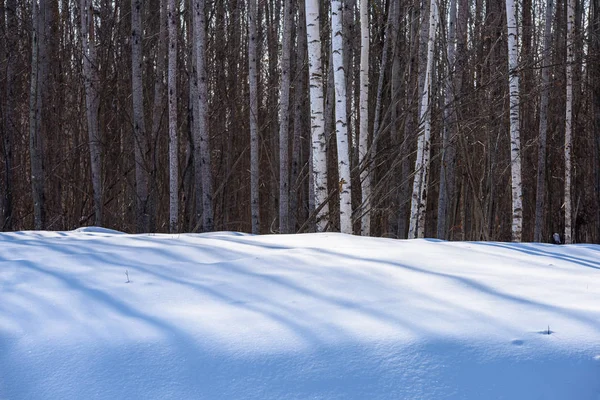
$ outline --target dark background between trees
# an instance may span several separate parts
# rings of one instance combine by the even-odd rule
[[[93,84],[97,91],[97,143],[89,135],[83,50],[81,1],[65,0],[0,0],[0,228],[5,231],[31,229],[66,230],[94,224],[128,232],[169,232],[169,128],[167,84],[167,0],[94,0],[90,6],[89,40],[95,51]],[[456,49],[463,55],[457,70],[463,84],[454,97],[457,119],[444,119],[449,0],[440,0],[441,26],[437,36],[432,113],[433,139],[425,236],[459,240],[511,240],[511,210],[507,38],[504,0],[459,0],[458,25],[466,18],[467,40]],[[247,0],[205,0],[206,44],[205,48],[210,194],[195,177],[199,156],[193,136],[195,59],[192,45],[195,39],[190,0],[176,1],[177,41],[177,106],[179,231],[226,230],[251,232],[250,155]],[[383,73],[377,149],[374,159],[373,208],[361,211],[358,156],[360,26],[358,0],[344,1],[344,43],[355,232],[360,233],[360,212],[371,212],[372,236],[406,238],[418,124],[419,73],[424,63],[420,42],[421,21],[428,21],[422,0],[370,0],[370,46],[369,141],[373,138],[378,80]],[[542,66],[547,66],[550,78],[546,161],[542,178],[545,184],[540,241],[549,241],[552,232],[563,232],[566,29],[566,0],[555,0],[550,54],[543,58],[545,0],[518,1],[521,93],[521,131],[524,229],[523,240],[534,241],[538,155]],[[573,146],[573,217],[575,242],[600,242],[600,0],[577,0],[575,10]],[[279,232],[279,106],[284,0],[258,0],[257,30],[260,233]],[[310,128],[304,1],[292,2],[289,141],[290,232],[314,230],[309,186]],[[337,184],[330,35],[329,2],[321,2],[321,23],[326,101],[325,109],[330,193]],[[140,6],[144,149],[137,160],[132,83],[132,8]],[[443,126],[453,123],[451,184],[444,226],[438,234],[438,198]],[[100,219],[95,204],[89,146],[99,145]],[[331,231],[340,224],[335,192],[329,205]],[[147,178],[148,194],[141,205],[136,166]],[[198,197],[211,202],[214,217],[211,226],[202,221],[204,203]],[[385,64],[381,61],[385,45],[390,45]],[[37,224],[34,201],[40,204]]]

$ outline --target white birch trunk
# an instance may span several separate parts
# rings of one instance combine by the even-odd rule
[[[413,191],[411,199],[411,212],[408,236],[409,239],[420,238],[424,238],[425,228],[425,215],[427,200],[427,193],[429,164],[431,140],[431,98],[433,65],[435,45],[435,37],[439,16],[437,4],[435,0],[431,0],[429,8],[429,29],[427,51],[427,64],[421,99],[419,119],[423,126],[423,132],[418,140],[417,155],[415,163],[415,173],[413,183]]]
[[[194,40],[196,48],[196,69],[198,84],[198,93],[195,104],[198,108],[199,118],[195,127],[194,138],[195,136],[195,153],[194,155],[197,159],[196,165],[200,168],[200,172],[202,189],[202,207],[203,209],[201,230],[205,232],[212,231],[214,227],[213,210],[211,163],[208,124],[208,85],[206,73],[206,31],[205,0],[194,0],[193,20],[194,24]]]
[[[169,229],[172,234],[178,231],[179,201],[178,189],[179,187],[179,171],[178,148],[179,148],[177,130],[177,38],[179,19],[176,7],[175,0],[168,0],[168,86],[168,107],[169,129]]]
[[[361,41],[360,68],[360,91],[359,104],[360,120],[359,143],[359,165],[361,169],[360,175],[361,179],[362,210],[361,223],[361,233],[364,237],[370,235],[371,227],[371,208],[372,168],[370,164],[368,137],[369,115],[368,111],[369,81],[369,48],[370,44],[368,0],[360,0]]]
[[[147,232],[149,222],[147,206],[148,204],[148,166],[146,160],[147,146],[147,142],[144,118],[142,69],[142,12],[143,0],[134,0],[132,4],[131,18],[132,40],[132,90],[133,112],[134,144],[135,169],[136,185],[136,232]]]
[[[279,163],[280,167],[279,194],[279,233],[289,233],[289,127],[290,79],[291,32],[292,34],[293,12],[292,0],[284,0],[284,9],[283,36],[281,68],[280,95],[279,124]]]
[[[552,22],[554,10],[554,5],[553,0],[547,0],[546,6],[544,36],[544,44],[542,56],[542,68],[540,106],[539,138],[538,141],[538,165],[536,195],[536,207],[534,237],[534,242],[542,242],[542,229],[544,217],[546,162],[548,116],[548,111],[550,88],[550,72],[552,37]]]
[[[81,33],[83,62],[84,82],[86,105],[86,112],[88,132],[91,169],[95,216],[95,225],[102,226],[102,191],[101,168],[101,142],[99,134],[98,118],[99,102],[99,98],[97,86],[99,84],[96,63],[96,52],[94,38],[94,27],[93,20],[92,5],[90,0],[81,0],[80,6],[81,20]]]
[[[511,151],[512,221],[512,241],[519,242],[522,240],[522,228],[523,224],[522,209],[522,198],[521,159],[520,136],[520,123],[519,106],[520,100],[518,66],[518,45],[517,36],[518,32],[517,21],[517,11],[515,5],[515,0],[506,0],[507,25],[508,37],[509,84],[510,108],[510,129]]]
[[[334,75],[335,97],[335,118],[338,164],[339,177],[340,223],[340,232],[348,234],[353,234],[350,176],[349,149],[348,144],[348,122],[347,113],[346,80],[343,59],[344,54],[343,47],[342,20],[342,0],[333,0],[331,4],[332,8],[331,32],[332,38],[332,52]]]
[[[308,45],[311,122],[312,164],[315,209],[323,205],[316,217],[316,231],[325,231],[328,223],[328,205],[324,204],[327,198],[327,179],[326,140],[324,128],[324,118],[323,114],[324,104],[323,77],[320,30],[319,0],[306,0],[305,4],[306,12],[307,37]]]
[[[565,223],[564,244],[570,244],[573,242],[572,237],[572,203],[571,199],[572,169],[571,161],[572,153],[572,125],[573,113],[572,109],[573,105],[573,73],[574,51],[574,38],[575,0],[567,0],[567,49],[566,72],[566,112],[564,156],[565,158],[565,183],[564,199]]]

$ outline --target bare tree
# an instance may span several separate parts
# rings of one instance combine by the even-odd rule
[[[178,153],[179,145],[178,141],[177,112],[177,51],[178,33],[179,17],[176,5],[176,0],[168,0],[168,94],[169,108],[168,112],[169,116],[169,231],[173,233],[178,231],[179,207],[179,160]]]
[[[344,56],[342,26],[342,0],[332,0],[332,25],[331,29],[332,41],[332,52],[334,75],[335,97],[335,117],[337,148],[339,179],[340,223],[340,229],[342,233],[353,234],[352,219],[352,213],[350,167],[348,136],[347,99],[346,96],[346,77],[343,62]]]
[[[307,76],[306,72],[307,68],[307,44],[305,6],[303,0],[296,2],[298,10],[296,27],[297,31],[296,36],[297,43],[296,60],[294,100],[294,117],[293,138],[290,174],[290,186],[291,190],[290,205],[290,230],[296,231],[299,215],[305,211],[301,203],[298,198],[305,196],[307,191],[302,179],[306,174],[301,174],[302,163],[305,158],[303,157],[307,152],[303,146],[306,128],[307,105]],[[312,187],[311,182],[309,182],[309,187]],[[313,174],[308,174],[310,178]]]
[[[41,119],[42,113],[42,92],[44,85],[44,63],[47,62],[45,55],[46,51],[45,30],[44,18],[42,13],[46,8],[44,2],[47,0],[34,0],[32,7],[32,42],[29,109],[30,154],[31,172],[31,180],[34,210],[34,226],[37,231],[45,228],[44,166],[43,163],[43,148],[41,128],[42,123]]]
[[[315,210],[320,209],[316,218],[318,231],[325,231],[328,222],[327,185],[326,140],[324,129],[324,118],[323,109],[324,105],[323,78],[320,32],[319,0],[305,0],[309,66],[311,121],[312,166],[315,206]]]
[[[249,69],[250,125],[250,153],[251,203],[251,229],[253,234],[260,234],[260,214],[259,191],[259,145],[258,122],[258,80],[257,57],[257,7],[256,0],[248,0],[248,57]]]
[[[515,4],[515,0],[506,0],[506,6],[508,37],[509,82],[510,110],[510,127],[511,169],[512,205],[512,240],[519,243],[522,239],[523,221],[523,211],[522,207],[523,192],[521,174],[520,122],[519,107],[520,100],[518,63],[517,16],[517,10]]]
[[[149,228],[148,200],[149,196],[148,185],[148,164],[146,158],[148,148],[145,125],[143,94],[142,57],[142,16],[143,0],[133,0],[131,15],[132,20],[131,24],[132,66],[132,90],[133,112],[134,146],[136,187],[136,232],[147,232]]]
[[[81,0],[80,6],[81,20],[81,36],[85,92],[86,102],[86,112],[89,140],[90,160],[94,198],[95,223],[98,227],[102,225],[102,212],[103,206],[101,166],[101,142],[98,123],[98,115],[100,100],[97,86],[99,82],[97,70],[97,62],[93,15],[93,8],[90,0]]]
[[[289,162],[289,116],[290,112],[289,108],[290,98],[290,60],[292,40],[292,28],[294,9],[291,0],[284,0],[284,7],[283,38],[282,48],[281,69],[279,115],[279,217],[279,229],[280,233],[289,233]]]
[[[449,187],[453,187],[453,156],[454,150],[452,140],[456,133],[456,92],[457,88],[456,81],[457,70],[456,61],[457,33],[457,0],[450,0],[449,5],[449,21],[448,21],[446,50],[447,60],[447,75],[445,84],[446,88],[444,110],[444,120],[441,155],[440,170],[440,186],[438,200],[437,235],[439,239],[446,239],[448,208],[448,202],[451,191]],[[459,76],[462,71],[458,71]]]
[[[5,190],[3,194],[3,211],[0,229],[5,230],[11,230],[13,226],[13,192],[14,188],[13,177],[13,143],[17,136],[16,130],[18,126],[15,119],[16,115],[14,110],[15,106],[15,69],[17,61],[17,43],[18,26],[16,12],[16,0],[7,0],[5,13],[6,17],[6,29],[8,33],[5,44],[6,58],[6,83],[4,115],[4,135],[3,139],[4,151]]]
[[[198,193],[198,186],[201,185],[202,190],[201,194],[202,214],[202,231],[212,231],[214,226],[211,163],[210,146],[209,142],[207,73],[206,70],[206,31],[205,0],[194,0],[194,8],[193,12],[194,24],[194,44],[196,47],[196,65],[198,93],[194,107],[198,107],[199,114],[199,118],[198,122],[195,126],[194,139],[194,149],[195,165],[201,181],[196,180],[196,193]]]
[[[435,38],[439,17],[439,13],[436,0],[431,0],[429,7],[429,30],[427,50],[427,65],[421,100],[420,113],[420,120],[423,125],[423,132],[420,136],[418,141],[417,156],[415,163],[415,172],[413,184],[413,193],[411,199],[411,212],[408,239],[423,238],[425,234],[425,215],[427,200],[427,193],[430,151],[431,151],[431,99],[432,81]]]
[[[542,58],[541,93],[540,98],[540,116],[538,146],[538,163],[537,176],[536,199],[535,224],[534,233],[534,241],[539,243],[542,239],[542,229],[544,218],[544,210],[546,186],[545,184],[546,174],[547,137],[548,123],[548,115],[550,88],[550,66],[551,64],[550,53],[552,42],[552,24],[554,4],[553,0],[546,0],[544,36]]]
[[[566,71],[566,102],[565,107],[566,111],[565,124],[565,137],[564,152],[565,166],[564,197],[565,225],[564,244],[572,244],[572,201],[571,197],[572,175],[572,163],[571,159],[572,155],[573,105],[573,73],[574,51],[574,39],[575,33],[574,29],[575,9],[575,0],[567,0],[567,35],[566,46],[567,50]]]
[[[371,227],[371,207],[372,168],[370,165],[368,137],[369,117],[369,51],[370,43],[369,20],[369,9],[367,0],[360,0],[361,41],[360,66],[360,92],[359,109],[360,113],[359,148],[359,164],[361,167],[361,193],[362,197],[361,208],[362,212],[361,223],[361,234],[365,236],[370,235]]]

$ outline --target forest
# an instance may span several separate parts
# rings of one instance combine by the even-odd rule
[[[555,231],[564,243],[600,243],[600,0],[4,0],[0,0],[0,230],[67,230],[94,225],[131,233],[235,231],[259,234],[335,231],[351,234],[395,238],[436,238],[449,240],[550,242]]]

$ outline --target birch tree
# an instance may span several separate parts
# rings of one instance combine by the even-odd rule
[[[279,185],[279,233],[289,233],[289,136],[290,75],[290,60],[293,16],[294,10],[291,0],[284,0],[284,7],[283,38],[282,49],[280,91],[279,118],[279,164],[280,168],[279,172],[280,176]]]
[[[565,221],[564,244],[572,244],[572,210],[571,189],[572,167],[571,163],[572,149],[572,132],[573,110],[573,73],[574,51],[574,39],[575,33],[574,29],[575,9],[575,0],[567,0],[567,38],[566,83],[566,105],[565,134],[564,156],[565,162],[564,201]]]
[[[87,122],[89,142],[90,160],[94,198],[95,222],[97,226],[102,226],[102,188],[101,165],[101,142],[99,133],[98,118],[98,111],[100,102],[97,85],[99,84],[97,69],[97,59],[96,54],[92,3],[88,0],[81,0],[80,6],[81,20],[81,35],[86,109]]]
[[[209,141],[208,108],[208,83],[206,71],[206,31],[205,0],[194,0],[193,20],[194,26],[194,44],[196,47],[196,60],[197,88],[198,92],[194,107],[198,107],[199,117],[195,125],[194,140],[194,151],[195,165],[197,176],[199,175],[200,181],[196,180],[196,186],[201,185],[202,192],[201,197],[197,202],[201,201],[202,211],[201,231],[212,231],[214,226],[213,213],[213,208],[211,164]]]
[[[415,163],[415,173],[413,183],[413,191],[411,199],[411,212],[408,236],[409,239],[419,238],[423,238],[425,233],[425,215],[427,200],[427,192],[431,137],[431,99],[433,64],[435,45],[435,38],[439,17],[439,13],[436,0],[430,0],[429,11],[429,29],[427,49],[427,63],[420,107],[419,120],[423,127],[423,132],[418,138],[417,157]]]
[[[368,0],[360,0],[361,45],[360,62],[360,90],[359,105],[360,119],[359,142],[359,165],[361,169],[360,175],[361,179],[361,194],[362,198],[361,205],[362,210],[361,223],[361,234],[365,236],[370,235],[371,227],[371,202],[372,172],[370,163],[368,139],[369,115],[369,48],[370,44],[369,21],[369,5]]]
[[[351,187],[350,184],[350,163],[348,141],[348,125],[347,110],[346,87],[346,79],[344,67],[344,58],[342,26],[342,0],[332,0],[331,20],[332,52],[334,75],[335,97],[335,120],[338,162],[339,180],[340,222],[340,232],[349,234],[353,234],[352,221]]]
[[[550,53],[552,42],[552,24],[554,4],[553,0],[546,0],[544,37],[542,57],[541,93],[540,98],[540,116],[538,146],[538,166],[537,175],[536,198],[535,224],[534,233],[534,242],[540,242],[542,239],[542,229],[544,217],[546,165],[547,138],[548,120],[548,112],[550,89],[550,66],[551,64]]]
[[[520,125],[519,104],[520,102],[518,60],[517,19],[517,10],[515,4],[515,0],[506,0],[507,27],[508,37],[509,92],[510,104],[510,136],[511,158],[511,182],[512,204],[512,240],[519,243],[522,239],[522,229],[523,225],[522,206],[523,191],[522,187],[521,170]]]
[[[176,5],[176,0],[168,0],[168,96],[169,138],[169,229],[171,233],[178,232],[179,200],[178,192],[179,182],[178,139],[177,128],[177,43],[178,39],[177,35],[179,22],[179,18]]]
[[[326,139],[324,129],[324,106],[323,75],[320,32],[319,0],[305,0],[306,14],[307,36],[308,47],[311,124],[312,168],[315,210],[320,210],[316,216],[316,231],[325,231],[328,223],[327,219],[329,211],[327,203],[327,182]]]
[[[257,58],[257,5],[256,0],[248,0],[248,52],[249,74],[250,122],[250,168],[251,190],[251,229],[253,234],[260,234],[260,214],[259,191],[259,147],[258,124],[258,81]]]
[[[147,210],[149,193],[148,188],[148,166],[146,161],[147,147],[147,140],[145,126],[143,92],[142,65],[143,61],[142,48],[142,14],[143,0],[135,0],[132,2],[131,19],[131,26],[132,38],[131,42],[132,48],[132,90],[133,112],[134,148],[136,187],[136,228],[137,232],[147,232],[149,227],[149,215]]]

